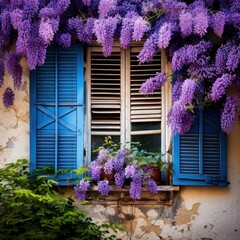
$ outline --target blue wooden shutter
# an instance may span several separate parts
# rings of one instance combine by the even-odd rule
[[[202,109],[197,112],[195,121],[191,129],[186,133],[181,135],[179,134],[175,135],[173,139],[173,185],[208,186],[225,186],[229,183],[227,181],[226,146],[227,148],[226,139],[226,134],[221,131],[220,124],[220,114],[218,109]]]
[[[46,63],[31,72],[31,84],[30,88],[31,94],[31,114],[30,155],[31,161],[30,166],[31,170],[41,169],[46,166],[54,166],[55,172],[59,170],[68,168],[73,169],[79,168],[83,163],[83,159],[84,151],[83,147],[84,139],[84,102],[83,53],[82,45],[77,44],[68,49],[56,48],[49,48],[47,52]],[[63,184],[69,176],[62,175],[60,180]]]

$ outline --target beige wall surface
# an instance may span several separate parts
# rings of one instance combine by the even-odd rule
[[[23,59],[21,63],[23,67],[23,71],[22,86],[20,90],[15,90],[15,98],[14,105],[8,109],[3,105],[2,100],[2,96],[4,91],[7,87],[11,87],[13,90],[13,84],[11,76],[6,72],[4,79],[4,83],[2,88],[0,88],[0,151],[0,167],[3,167],[7,163],[13,162],[20,158],[25,158],[29,159],[29,71],[25,60]]]
[[[117,201],[112,201],[108,203],[106,201],[97,203],[91,202],[87,205],[83,206],[76,201],[77,206],[88,211],[89,216],[92,216],[96,222],[105,222],[112,221],[125,226],[126,230],[117,235],[123,239],[147,239],[151,240],[160,239],[171,239],[176,240],[210,238],[216,240],[240,240],[240,123],[235,121],[233,132],[228,137],[228,179],[230,184],[227,188],[205,187],[181,187],[179,192],[174,193],[174,200],[172,205],[168,205],[156,202],[145,201],[139,202],[137,204],[125,202],[121,204]],[[29,72],[26,63],[22,61],[24,68],[23,85],[20,91],[15,91],[16,94],[14,106],[6,110],[0,101],[0,167],[4,167],[6,163],[13,162],[20,158],[25,158],[29,159]],[[11,77],[6,72],[3,88],[0,89],[0,94],[1,98],[5,88],[12,85]]]

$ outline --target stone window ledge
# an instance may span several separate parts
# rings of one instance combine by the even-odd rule
[[[158,192],[155,194],[151,194],[146,188],[142,188],[141,193],[141,199],[137,200],[134,200],[130,198],[129,192],[130,186],[127,186],[121,189],[119,189],[115,186],[110,186],[110,191],[108,196],[101,196],[98,192],[98,187],[96,186],[92,187],[88,192],[87,196],[87,200],[92,204],[113,205],[111,204],[124,205],[143,205],[141,204],[153,205],[157,204],[158,205],[172,205],[174,201],[174,197],[175,195],[174,193],[179,191],[179,186],[165,185],[162,185],[158,186]]]

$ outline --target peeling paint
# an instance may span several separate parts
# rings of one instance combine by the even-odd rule
[[[176,225],[181,225],[190,223],[193,218],[194,220],[194,216],[198,214],[198,210],[201,204],[200,203],[196,203],[193,205],[191,210],[186,210],[188,209],[184,208],[179,209],[177,214],[174,219],[176,223]]]

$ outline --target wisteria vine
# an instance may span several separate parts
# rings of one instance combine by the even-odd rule
[[[34,69],[45,62],[47,47],[51,44],[57,44],[67,48],[74,42],[78,41],[88,44],[95,38],[102,46],[103,53],[106,57],[111,55],[114,39],[118,38],[122,48],[128,48],[132,41],[139,41],[144,38],[145,43],[138,57],[139,63],[150,62],[159,49],[165,49],[172,63],[172,68],[174,72],[173,91],[173,106],[168,116],[168,122],[174,133],[183,133],[189,129],[194,119],[194,113],[188,110],[190,105],[192,109],[203,106],[206,102],[221,105],[222,109],[221,122],[222,130],[228,133],[231,131],[239,100],[238,96],[229,94],[231,87],[240,90],[240,72],[239,68],[240,56],[240,0],[184,0],[67,0],[0,0],[0,87],[3,87],[4,75],[6,69],[13,78],[15,90],[21,89],[22,69],[20,62],[22,57],[26,57],[30,69]],[[166,79],[165,73],[157,73],[155,78],[148,79],[141,89],[144,94],[149,94],[162,87]],[[14,102],[14,91],[8,86],[3,94],[3,104],[9,108]]]

